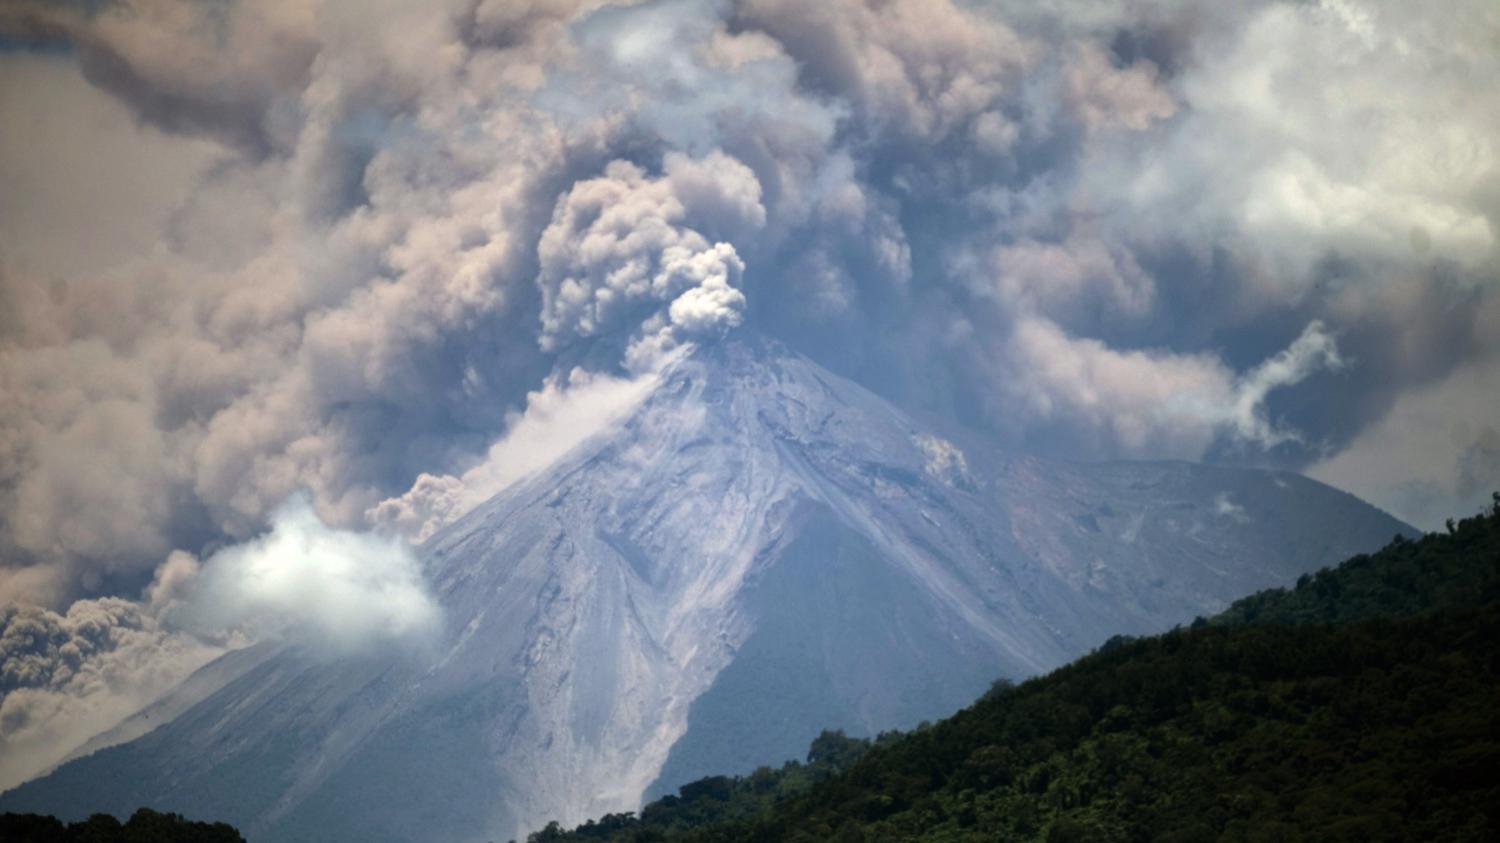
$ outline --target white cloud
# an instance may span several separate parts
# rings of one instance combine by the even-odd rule
[[[422,579],[421,566],[405,542],[372,534],[333,529],[323,523],[304,495],[289,500],[272,514],[270,530],[260,537],[218,551],[204,561],[196,575],[187,580],[179,570],[165,573],[187,581],[173,585],[183,596],[166,610],[167,619],[201,634],[218,635],[237,630],[256,638],[280,637],[297,642],[313,652],[341,655],[384,644],[429,642],[440,630],[441,612]]]
[[[1343,366],[1334,338],[1329,335],[1321,322],[1315,321],[1308,324],[1290,346],[1252,369],[1237,380],[1229,416],[1229,422],[1238,438],[1267,448],[1299,437],[1297,433],[1277,428],[1265,415],[1263,409],[1268,395],[1273,390],[1297,384],[1319,371],[1336,370]]]
[[[1322,261],[1331,257],[1375,266],[1420,268],[1436,256],[1474,270],[1492,267],[1498,250],[1492,181],[1500,167],[1500,105],[1486,92],[1500,65],[1492,40],[1500,21],[1491,3],[1457,3],[1439,16],[1396,2],[1330,3],[1268,4],[1251,10],[1243,24],[1201,39],[1175,87],[1183,112],[1151,145],[1097,143],[1080,187],[1098,207],[1110,207],[1121,230],[1159,243],[1177,239],[1209,255],[1214,248],[1239,262],[1259,306],[1274,307],[1312,291]]]

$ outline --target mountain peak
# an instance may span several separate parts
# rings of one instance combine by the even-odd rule
[[[1341,493],[1296,475],[1166,463],[1063,464],[956,444],[880,398],[768,338],[741,330],[667,365],[646,397],[616,424],[436,533],[420,550],[448,622],[448,637],[434,663],[312,663],[289,650],[248,664],[223,688],[134,742],[78,760],[0,799],[0,807],[72,814],[96,810],[127,811],[140,804],[225,818],[260,840],[472,840],[519,837],[550,819],[569,821],[638,807],[642,798],[710,773],[741,772],[796,756],[823,727],[863,735],[944,715],[969,702],[997,676],[1023,677],[1063,663],[1115,635],[1155,632],[1383,542],[1404,526]]]

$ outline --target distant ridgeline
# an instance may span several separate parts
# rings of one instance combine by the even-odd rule
[[[245,843],[244,839],[236,829],[224,823],[193,822],[173,813],[161,813],[142,807],[124,823],[107,814],[96,814],[85,820],[66,825],[53,817],[34,814],[0,813],[0,843]]]
[[[1069,666],[1017,686],[1001,683],[968,709],[934,725],[866,741],[827,732],[813,743],[806,765],[794,762],[741,777],[709,777],[632,814],[610,815],[567,832],[553,824],[527,838],[532,843],[559,841],[993,841],[1484,841],[1500,839],[1500,494],[1490,511],[1415,541],[1399,537],[1381,551],[1301,579],[1295,588],[1265,591],[1236,602],[1225,613],[1163,635],[1140,639],[1118,638]]]

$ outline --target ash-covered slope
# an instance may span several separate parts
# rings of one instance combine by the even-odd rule
[[[931,430],[867,391],[768,341],[726,341],[676,363],[625,421],[445,528],[421,549],[448,621],[448,638],[435,658],[397,655],[327,662],[290,648],[259,662],[164,725],[127,744],[99,751],[0,798],[0,810],[39,810],[70,816],[142,805],[228,820],[257,840],[504,840],[555,818],[568,822],[638,806],[642,796],[712,772],[733,772],[796,755],[823,726],[862,732],[909,725],[965,705],[995,677],[1026,675],[1061,664],[1114,634],[1157,631],[1387,540],[1404,525],[1349,496],[1296,475],[1159,463],[1088,465],[1015,458]]]

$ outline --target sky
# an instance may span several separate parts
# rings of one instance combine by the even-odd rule
[[[1076,459],[1171,458],[1296,470],[1354,493],[1425,530],[1477,511],[1500,482],[1500,4],[1458,0],[1435,10],[1408,2],[1158,2],[894,0],[674,0],[628,3],[564,0],[0,0],[0,640],[0,788],[21,780],[248,635],[307,633],[345,648],[390,635],[419,638],[436,623],[408,544],[569,447],[638,398],[672,355],[737,330],[766,333],[908,408],[957,421],[1010,448]],[[336,599],[337,614],[307,604],[309,592]]]

